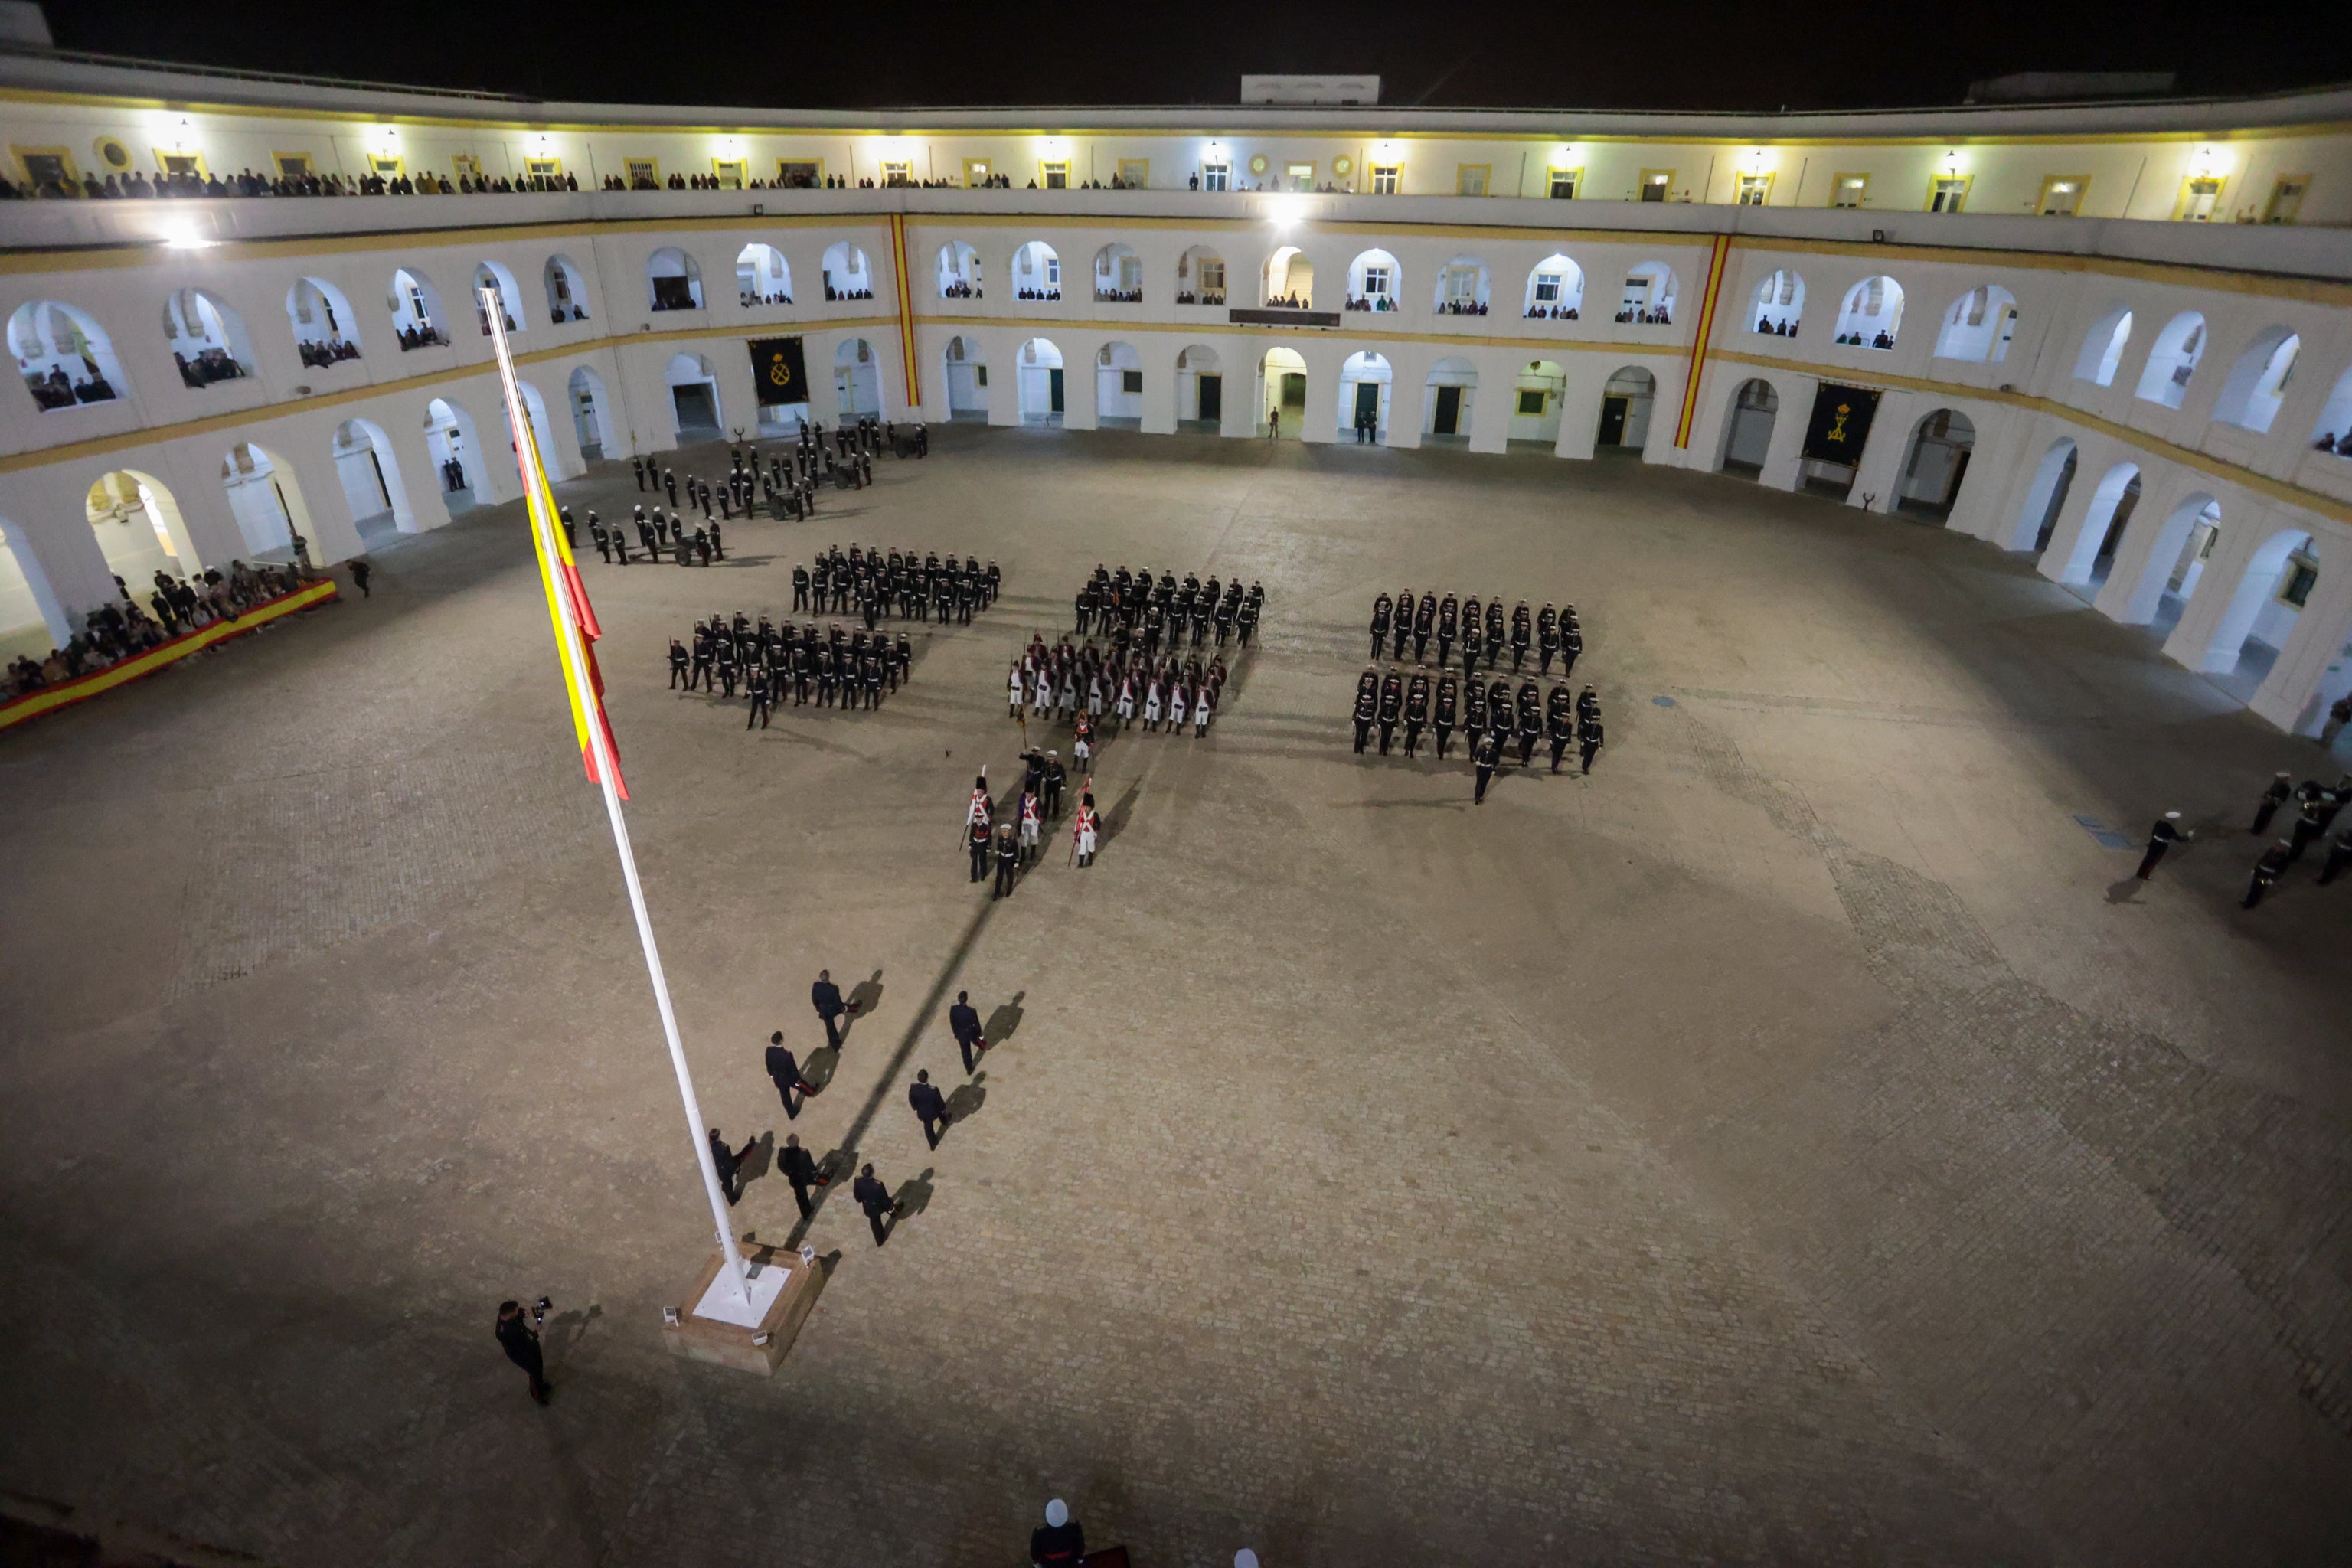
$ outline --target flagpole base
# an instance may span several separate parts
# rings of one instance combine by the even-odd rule
[[[751,1273],[752,1300],[747,1310],[724,1276],[725,1255],[715,1248],[699,1272],[664,1336],[672,1353],[760,1375],[772,1375],[818,1301],[828,1269],[824,1258],[805,1263],[796,1251],[746,1241],[739,1245]]]

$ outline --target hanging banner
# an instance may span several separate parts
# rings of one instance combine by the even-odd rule
[[[1880,391],[1824,383],[1819,384],[1801,453],[1808,459],[1858,468],[1880,395]]]
[[[748,344],[760,405],[803,404],[810,400],[802,337],[793,337],[752,340]]]

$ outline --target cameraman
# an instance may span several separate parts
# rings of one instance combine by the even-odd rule
[[[545,1379],[539,1326],[543,1321],[550,1301],[543,1296],[534,1306],[528,1320],[520,1303],[511,1300],[500,1303],[494,1333],[509,1359],[528,1373],[531,1396],[543,1406],[549,1403],[550,1386]]]

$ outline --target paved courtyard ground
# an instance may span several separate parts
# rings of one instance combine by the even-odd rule
[[[810,1240],[838,1258],[817,1314],[772,1382],[673,1359],[659,1323],[706,1255],[708,1225],[596,797],[579,776],[521,525],[503,508],[383,553],[373,592],[0,741],[0,1485],[294,1564],[1013,1564],[1050,1495],[1144,1568],[1221,1565],[1248,1543],[1268,1566],[1682,1562],[2209,1564],[2342,1562],[2352,1548],[2352,885],[2316,889],[2307,863],[2263,910],[2240,912],[2251,799],[2272,769],[2337,770],[2011,557],[1923,525],[1633,463],[961,427],[806,524],[739,525],[725,566],[619,570],[587,558],[641,858],[706,1110],[735,1139],[786,1131],[758,1058],[772,1027],[809,1047],[814,971],[879,990],[795,1131],[819,1153],[854,1145],[917,1209],[879,1253],[844,1192],[820,1209]],[[1123,738],[1098,769],[1113,833],[1091,871],[1055,852],[999,906],[967,884],[956,825],[976,764],[1013,765],[1001,672],[1097,561],[1265,580],[1266,625],[1209,739]],[[1351,757],[1346,720],[1372,595],[1406,586],[1577,603],[1611,739],[1590,779],[1507,773],[1475,811],[1465,765]],[[666,639],[710,609],[785,609],[790,563],[852,540],[996,556],[1007,598],[970,628],[914,628],[914,684],[874,715],[789,709],[747,735],[740,705],[664,690]],[[964,1085],[944,1017],[961,987],[1003,1036],[935,1154],[904,1102],[913,1071]],[[554,1405],[537,1409],[489,1337],[495,1302],[551,1293]],[[2077,816],[2137,836],[2176,805],[2200,830],[2145,889]],[[736,1215],[763,1238],[793,1231],[790,1191],[762,1174]],[[625,513],[631,480],[610,465],[562,489],[573,508]]]

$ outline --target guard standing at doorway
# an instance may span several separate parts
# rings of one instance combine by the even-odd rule
[[[2179,826],[2181,812],[2169,810],[2153,825],[2143,858],[2135,873],[2138,880],[2147,880],[2172,844],[2193,838],[2193,833]]]

